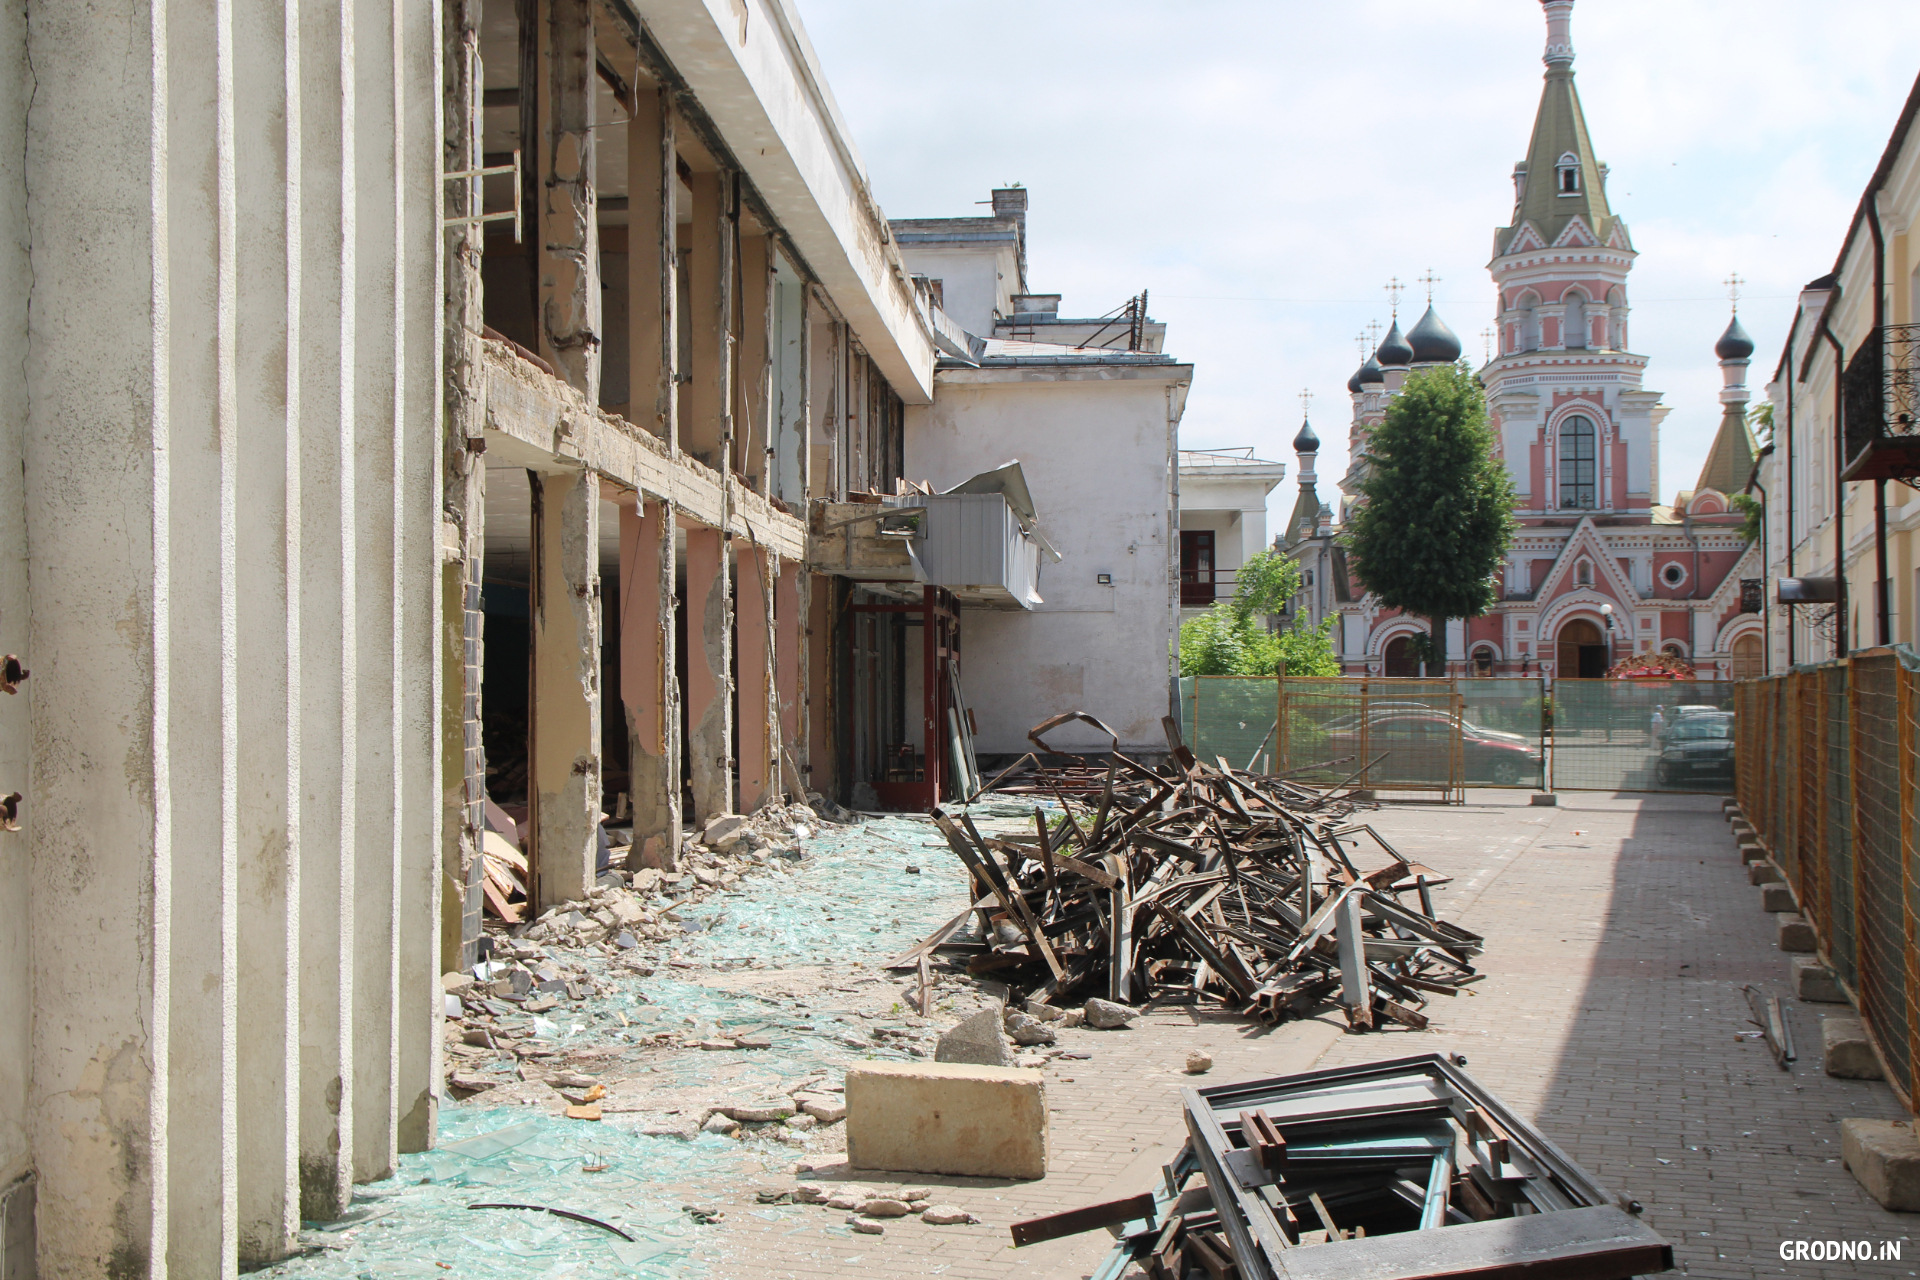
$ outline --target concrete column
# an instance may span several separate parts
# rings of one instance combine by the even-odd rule
[[[354,0],[353,11],[355,258],[353,519],[357,569],[354,576],[357,658],[354,987],[352,1060],[355,1072],[353,1181],[387,1178],[397,1163],[398,966],[402,785],[401,770],[400,561],[404,506],[400,482],[408,423],[405,415],[400,245],[400,148],[394,15],[385,3]]]
[[[731,220],[731,182],[723,172],[693,173],[689,183],[692,193],[690,244],[691,369],[687,371],[692,380],[683,387],[679,432],[681,448],[709,466],[723,471],[723,442],[731,438],[733,227]]]
[[[396,1140],[399,1151],[421,1151],[432,1145],[443,1070],[441,1060],[443,1005],[438,978],[441,831],[439,691],[442,683],[441,542],[442,483],[441,366],[445,238],[439,223],[444,199],[438,140],[415,123],[434,120],[439,106],[439,71],[443,54],[438,5],[429,3],[388,5],[396,46],[394,73],[396,238],[401,247],[397,273],[399,393],[395,557],[397,695],[395,725],[400,794],[396,1022],[397,1039]]]
[[[256,108],[234,118],[238,196],[251,215],[236,244],[238,273],[252,285],[239,297],[236,368],[239,418],[251,425],[239,441],[239,480],[249,499],[237,507],[238,655],[248,683],[238,706],[238,965],[236,1003],[246,1014],[245,1034],[237,1037],[238,1211],[238,1252],[243,1261],[270,1261],[291,1253],[299,1227],[298,1152],[300,796],[299,671],[304,648],[300,604],[299,318],[302,294],[295,256],[302,214],[289,186],[287,139],[299,123],[286,112],[298,89],[284,58],[292,15],[285,7],[256,1],[235,5],[235,92]]]
[[[834,798],[837,785],[835,773],[837,755],[831,748],[834,743],[833,660],[835,649],[835,580],[822,576],[810,581],[807,617],[806,684],[808,695],[805,713],[810,751],[804,762],[807,789]]]
[[[685,606],[687,610],[688,675],[686,693],[688,709],[688,750],[695,821],[702,822],[714,815],[734,811],[732,778],[731,671],[732,602],[730,589],[731,547],[718,530],[692,525],[687,530]]]
[[[677,290],[675,119],[667,89],[636,91],[636,109],[628,127],[628,257],[630,413],[635,423],[677,447],[677,351],[675,310]]]
[[[166,13],[166,241],[155,252],[166,255],[168,470],[157,530],[164,530],[169,590],[156,607],[169,665],[165,818],[172,825],[169,898],[190,906],[192,925],[170,928],[166,962],[171,966],[166,1127],[167,1210],[166,1267],[174,1275],[228,1276],[237,1244],[235,967],[237,963],[237,695],[234,501],[237,449],[234,183],[231,10],[169,8]]]
[[[772,357],[773,291],[770,236],[742,235],[739,240],[738,362],[736,379],[734,469],[746,477],[749,487],[763,494],[768,491],[767,454],[773,431]]]
[[[600,655],[598,553],[599,491],[598,479],[581,471],[531,475],[533,499],[533,562],[531,596],[533,614],[529,796],[532,804],[534,900],[536,912],[564,901],[585,899],[594,882],[600,806]]]
[[[674,588],[676,575],[672,508],[659,501],[641,503],[636,497],[620,504],[620,645],[621,698],[628,726],[634,845],[632,865],[676,869],[681,817],[679,695],[675,664]]]
[[[26,58],[27,13],[21,5],[0,10],[0,153],[0,299],[0,343],[24,358],[0,363],[0,655],[16,653],[30,670],[38,665],[29,645],[29,578],[25,465],[29,402],[27,364],[29,275],[25,136],[31,79]],[[8,1185],[32,1168],[30,1090],[33,982],[29,946],[32,930],[29,852],[34,803],[28,799],[21,811],[18,832],[0,832],[0,1186]],[[11,696],[0,694],[0,796],[29,791],[33,679]]]
[[[773,776],[784,781],[780,788],[803,800],[807,788],[805,775],[800,771],[806,760],[805,709],[804,683],[807,669],[804,651],[805,617],[809,577],[802,562],[784,561],[774,584],[775,649],[774,660],[774,682],[781,752],[777,755]]]
[[[736,650],[738,697],[737,755],[739,760],[738,802],[741,812],[753,812],[780,789],[776,755],[779,731],[773,665],[775,656],[773,582],[778,569],[773,554],[763,548],[751,547],[738,552],[739,572],[736,591]]]
[[[356,79],[351,58],[355,39],[347,0],[318,0],[300,8],[302,231],[300,245],[300,590],[302,617],[326,618],[330,642],[303,645],[301,673],[300,1060],[300,1182],[302,1218],[328,1220],[345,1214],[351,1195],[355,1071],[352,1047],[355,846],[358,827],[358,646],[346,640],[358,635],[356,488],[358,445],[355,429],[356,207],[353,197]]]
[[[594,106],[598,85],[593,24],[594,0],[541,0],[548,20],[541,26],[543,101],[546,107],[542,159],[544,178],[539,230],[540,353],[564,380],[584,393],[590,405],[599,403],[599,353],[601,312],[597,218],[595,210]]]

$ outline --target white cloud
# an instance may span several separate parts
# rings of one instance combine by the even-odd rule
[[[885,208],[894,216],[970,215],[991,186],[1018,180],[1029,186],[1032,287],[1064,293],[1066,309],[1095,315],[1147,287],[1173,353],[1197,365],[1183,436],[1190,446],[1249,444],[1289,462],[1302,385],[1314,389],[1323,478],[1344,472],[1354,332],[1385,313],[1384,280],[1439,273],[1438,306],[1475,359],[1494,304],[1485,268],[1493,228],[1509,215],[1511,165],[1524,155],[1539,91],[1544,26],[1537,3],[1461,0],[1442,6],[1312,0],[1109,0],[1097,6],[1029,0],[942,5],[881,0],[799,0],[802,14]],[[1741,317],[1758,345],[1752,384],[1763,384],[1778,354],[1799,284],[1830,269],[1848,220],[1920,66],[1920,5],[1898,0],[1809,5],[1802,0],[1585,0],[1572,21],[1580,89],[1616,209],[1635,234],[1633,345],[1652,359],[1647,380],[1674,408],[1663,429],[1662,497],[1693,484],[1719,416],[1712,345],[1726,322],[1721,280],[1732,270],[1749,279]],[[1273,498],[1281,513],[1292,505],[1291,480]]]

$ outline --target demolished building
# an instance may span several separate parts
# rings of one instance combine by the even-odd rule
[[[530,912],[586,895],[613,823],[635,864],[672,867],[685,825],[776,798],[918,782],[894,799],[924,808],[963,785],[948,729],[964,724],[962,616],[1033,624],[1048,536],[1077,573],[1158,592],[1170,621],[1171,436],[1191,368],[1163,355],[1142,304],[1124,352],[1073,329],[1048,344],[966,328],[908,262],[881,212],[790,0],[726,7],[685,0],[504,0],[174,8],[114,0],[98,7],[0,16],[0,270],[17,359],[0,371],[0,647],[29,671],[0,713],[0,920],[0,1251],[54,1274],[218,1274],[287,1254],[302,1220],[338,1217],[353,1188],[433,1142],[442,1081],[439,974],[471,965],[480,931],[489,807],[511,815]],[[1155,498],[1124,570],[1093,563],[1051,460],[1009,483],[1021,412],[942,410],[943,388],[993,378],[1092,395],[1118,382],[1145,388],[1135,481]],[[947,554],[934,489],[977,518],[976,558]],[[1055,397],[1056,434],[1088,431],[1101,411]],[[919,566],[904,576],[855,566],[856,541]],[[912,425],[924,416],[954,438],[917,461]],[[991,649],[1003,665],[1064,642],[1044,636]],[[1165,643],[1146,665],[1155,716],[1164,711]]]

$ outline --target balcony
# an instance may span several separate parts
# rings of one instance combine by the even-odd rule
[[[1844,450],[1847,462],[1841,478],[1847,481],[1910,479],[1920,475],[1920,324],[1885,326],[1868,337],[1855,352],[1843,374]]]
[[[1209,608],[1217,601],[1225,601],[1233,596],[1237,582],[1236,571],[1183,568],[1180,574],[1180,604],[1182,608]]]

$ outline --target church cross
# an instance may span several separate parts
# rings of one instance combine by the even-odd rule
[[[1443,279],[1433,272],[1432,268],[1428,268],[1426,274],[1419,278],[1419,282],[1426,286],[1426,301],[1431,305],[1433,296],[1433,287]]]
[[[1485,353],[1484,362],[1490,362],[1491,356],[1491,348],[1497,332],[1490,326],[1482,330],[1483,345]]]
[[[1389,298],[1393,318],[1397,321],[1397,308],[1400,295],[1407,287],[1395,276],[1383,287]]]
[[[1308,417],[1311,401],[1314,397],[1314,393],[1309,389],[1303,388],[1299,394],[1299,398],[1302,405],[1303,421]]]
[[[1723,283],[1727,288],[1730,301],[1736,311],[1740,295],[1740,288],[1746,281],[1736,273],[1729,275]]]

